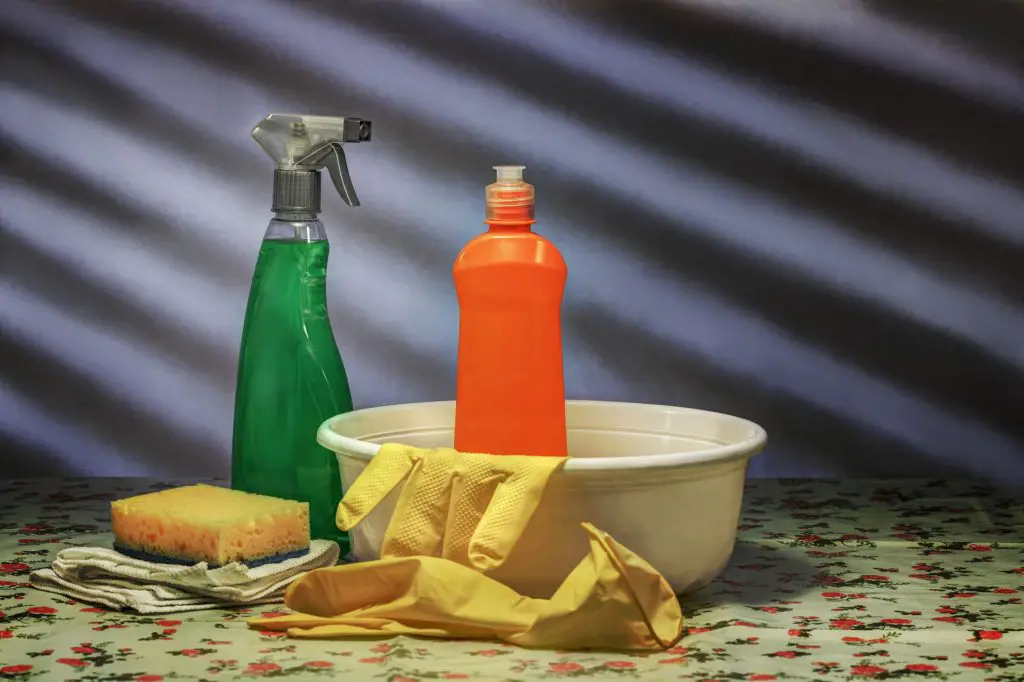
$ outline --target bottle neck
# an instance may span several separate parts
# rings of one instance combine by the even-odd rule
[[[488,231],[494,233],[528,233],[532,231],[532,225],[534,221],[530,220],[525,222],[507,222],[503,221],[499,223],[488,222]]]
[[[263,240],[305,242],[327,241],[327,237],[325,229],[316,212],[302,211],[277,211],[268,226]]]

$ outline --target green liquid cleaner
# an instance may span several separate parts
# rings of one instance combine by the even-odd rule
[[[326,304],[326,271],[329,249],[327,240],[306,242],[266,239],[261,248],[249,297],[240,351],[233,440],[232,486],[245,491],[309,502],[311,537],[336,540],[347,553],[347,535],[335,527],[335,513],[342,494],[339,470],[335,454],[316,443],[315,433],[325,419],[353,410],[348,379],[333,335]]]
[[[334,338],[326,303],[326,279],[329,245],[320,219],[321,169],[327,168],[337,191],[349,206],[358,206],[343,150],[343,143],[370,141],[370,122],[358,119],[271,113],[252,130],[253,139],[275,160],[273,217],[265,233],[250,289],[240,348],[235,401],[232,453],[232,487],[243,491],[306,502],[310,508],[311,538],[338,541],[344,557],[350,551],[348,535],[335,526],[336,511],[343,493],[336,455],[316,442],[316,432],[326,419],[352,410],[352,400],[346,372]]]

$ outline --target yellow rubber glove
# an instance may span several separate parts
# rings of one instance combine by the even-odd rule
[[[480,572],[448,560],[431,556],[397,557],[314,570],[289,585],[284,603],[299,614],[249,621],[250,628],[283,631],[296,638],[390,637],[402,634],[443,638],[499,639],[526,647],[566,649],[592,648],[642,650],[672,647],[681,637],[683,621],[680,606],[667,582],[648,563],[590,524],[582,524],[590,539],[590,551],[550,599],[528,599]]]
[[[562,458],[461,453],[449,448],[424,449],[385,443],[346,493],[337,510],[336,523],[341,530],[350,530],[364,518],[401,482],[406,482],[382,543],[381,557],[438,556],[485,572],[500,566],[511,552],[537,507],[552,474],[566,461]]]

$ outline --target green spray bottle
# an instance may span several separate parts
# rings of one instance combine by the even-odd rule
[[[240,348],[235,401],[232,458],[232,488],[309,503],[311,537],[339,542],[343,557],[349,550],[347,534],[337,529],[334,520],[342,489],[336,456],[318,444],[315,438],[319,425],[329,417],[352,410],[352,401],[346,372],[334,338],[326,303],[326,270],[329,248],[325,230],[318,217],[321,210],[321,169],[326,167],[336,189],[348,206],[359,206],[347,166],[342,144],[370,141],[371,122],[360,119],[272,113],[253,129],[252,136],[274,161],[273,216],[266,230],[251,283]]]

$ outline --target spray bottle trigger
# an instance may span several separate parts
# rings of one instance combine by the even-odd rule
[[[298,164],[304,165],[325,166],[337,191],[347,205],[354,207],[360,205],[349,171],[342,144],[338,142],[332,141],[324,144],[298,160]]]

